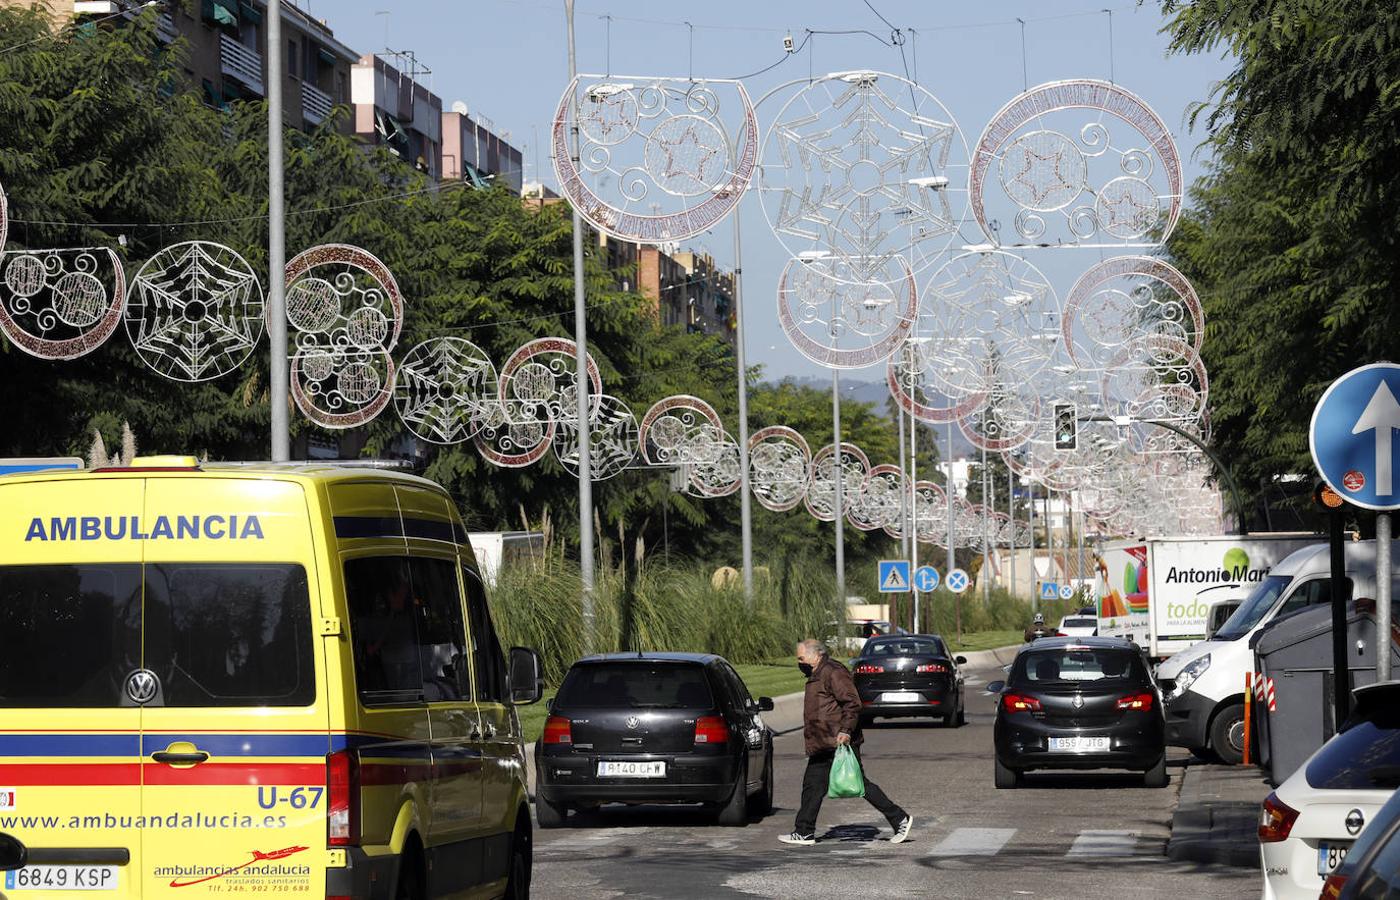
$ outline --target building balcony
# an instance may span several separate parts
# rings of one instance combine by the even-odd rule
[[[157,20],[157,34],[160,41],[164,44],[169,44],[174,42],[180,35],[172,16],[168,13],[162,12]]]
[[[265,95],[261,54],[246,47],[227,34],[220,34],[221,72],[236,79],[253,93],[259,96]]]
[[[307,82],[303,81],[301,85],[302,93],[302,111],[304,120],[313,125],[318,125],[329,117],[334,105],[330,95]]]

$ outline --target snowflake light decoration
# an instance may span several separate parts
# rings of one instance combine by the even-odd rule
[[[488,415],[487,403],[496,399],[498,388],[494,364],[481,348],[464,339],[445,337],[423,342],[412,349],[400,362],[395,379],[395,402],[401,420],[419,439],[438,444],[455,444],[473,438]]]
[[[131,281],[126,300],[125,315],[126,331],[139,357],[152,369],[173,381],[200,382],[215,379],[236,369],[253,351],[262,335],[264,322],[264,302],[262,286],[244,258],[226,245],[203,241],[189,241],[164,248],[143,265]]]
[[[702,233],[733,211],[748,186],[757,160],[758,127],[752,104],[741,81],[648,77],[628,78],[582,74],[570,82],[559,103],[553,124],[552,157],[561,193],[587,221],[605,233],[623,240],[651,243],[682,240]],[[568,133],[575,123],[579,131],[579,162],[575,163]]]
[[[126,290],[124,270],[117,255],[107,248],[85,248],[79,249],[15,251],[0,254],[0,330],[18,348],[41,359],[66,360],[81,357],[102,345],[121,323]]]
[[[826,75],[813,81],[787,101],[765,137],[758,184],[766,217],[776,236],[795,258],[807,252],[827,253],[837,265],[832,274],[858,284],[902,280],[907,272],[895,263],[902,258],[916,275],[938,257],[955,237],[966,199],[967,147],[955,120],[939,100],[917,84],[886,72],[858,71]]]
[[[1140,98],[1119,86],[1097,80],[1069,80],[1041,84],[1012,99],[989,122],[972,153],[970,185],[972,213],[990,241],[1006,246],[1155,246],[1166,241],[1180,216],[1183,183],[1180,157],[1172,137],[1160,117]],[[1009,212],[1015,234],[1004,241],[995,222],[1001,211]]]
[[[638,453],[638,426],[634,415],[623,401],[610,395],[598,395],[594,413],[589,421],[590,477],[592,481],[602,481],[620,474],[630,466]],[[572,419],[558,422],[552,442],[556,459],[576,478],[579,474],[579,439],[576,414]]]

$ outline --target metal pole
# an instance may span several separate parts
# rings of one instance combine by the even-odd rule
[[[289,386],[285,300],[285,215],[283,143],[283,47],[281,35],[281,0],[268,0],[267,59],[269,211],[268,230],[269,287],[267,317],[270,348],[270,399],[271,459],[276,463],[290,460],[288,391]]]
[[[909,518],[910,508],[908,491],[900,490],[900,528],[901,536],[900,545],[902,554],[905,559],[910,559],[911,539],[909,524]],[[908,477],[908,466],[905,440],[906,436],[906,418],[902,405],[896,403],[896,414],[898,426],[899,464],[902,479]]]
[[[844,552],[844,521],[842,474],[842,458],[839,383],[839,370],[832,369],[832,398],[834,465],[835,560],[837,592],[843,615],[845,610],[846,594]]]
[[[953,463],[953,425],[950,420],[947,427],[947,449],[945,489],[947,505],[947,573],[951,573],[955,567],[955,524],[953,499],[955,487]]]
[[[987,459],[985,446],[981,451],[981,458],[983,526],[983,561],[982,565],[983,583],[983,594],[984,604],[989,601],[991,585],[990,558],[989,505],[992,501],[989,495],[990,480],[987,469]]]
[[[1045,503],[1045,525],[1047,532],[1047,551],[1048,561],[1046,579],[1053,581],[1058,581],[1055,569],[1053,530],[1053,520],[1051,502],[1053,492],[1047,487]]]
[[[743,586],[745,599],[752,603],[753,597],[752,542],[752,519],[750,479],[748,408],[744,321],[741,286],[742,280],[742,249],[739,210],[735,210],[733,222],[735,265],[734,276],[735,346],[738,387],[738,439],[741,475],[741,535]]]
[[[1016,523],[1014,508],[1014,475],[1008,463],[1008,511],[1010,526],[1008,534],[1010,553],[1010,579],[1011,595],[1015,598],[1017,589],[1016,570],[1016,543],[1015,539]]]
[[[909,487],[908,494],[910,515],[909,524],[911,555],[911,573],[919,568],[919,555],[917,521],[917,495],[916,491],[917,475],[917,419],[911,414],[909,418]],[[922,631],[920,614],[921,610],[921,597],[919,591],[913,590],[913,631],[917,633]]]
[[[1391,513],[1379,512],[1376,518],[1377,562],[1377,629],[1378,633],[1377,648],[1377,683],[1391,680],[1391,659],[1393,642],[1392,631],[1392,591],[1391,548],[1392,530]]]
[[[594,633],[594,540],[593,536],[589,412],[591,384],[588,379],[585,287],[584,282],[583,219],[575,207],[572,214],[573,246],[577,413],[578,419],[578,477],[580,544],[581,606],[584,652],[591,652]],[[574,0],[565,0],[567,28],[569,74],[571,81],[577,74],[575,49]],[[576,167],[579,163],[579,132],[577,108],[571,130],[571,157]]]
[[[1037,571],[1035,565],[1035,524],[1034,479],[1027,479],[1026,484],[1028,492],[1028,520],[1030,528],[1030,561],[1031,569],[1029,575],[1033,612],[1039,612],[1039,589]]]
[[[1085,532],[1087,528],[1087,517],[1083,508],[1082,498],[1079,505],[1080,523],[1078,538],[1078,555],[1079,563],[1078,574],[1081,584],[1084,580],[1086,559],[1085,552]]]
[[[1335,732],[1349,715],[1350,699],[1350,685],[1347,624],[1347,606],[1350,599],[1350,582],[1345,578],[1344,515],[1340,509],[1333,509],[1328,512],[1329,526],[1329,552],[1332,604],[1332,633],[1334,696],[1334,715],[1333,728]],[[1377,642],[1378,654],[1384,642]]]

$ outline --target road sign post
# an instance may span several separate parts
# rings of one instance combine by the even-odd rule
[[[1400,497],[1395,494],[1394,476],[1396,465],[1393,431],[1400,430],[1400,364],[1376,363],[1354,369],[1334,381],[1323,394],[1313,412],[1310,428],[1310,451],[1316,467],[1326,484],[1348,503],[1376,511],[1377,571],[1377,627],[1380,635],[1391,635],[1391,512],[1400,508]],[[1389,681],[1391,674],[1390,640],[1377,647],[1377,681]]]
[[[1059,596],[1059,585],[1055,582],[1046,581],[1042,583],[1040,591],[1040,599],[1045,600],[1056,600]]]
[[[934,566],[924,565],[915,570],[913,576],[913,586],[919,593],[929,593],[936,589],[940,580],[940,574]]]
[[[879,593],[905,593],[910,591],[911,583],[910,562],[906,560],[879,560],[877,570],[878,576],[877,585]]]

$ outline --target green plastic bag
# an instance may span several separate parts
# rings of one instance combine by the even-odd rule
[[[849,745],[841,745],[836,750],[828,782],[828,798],[859,798],[865,796],[865,786],[859,760]]]

